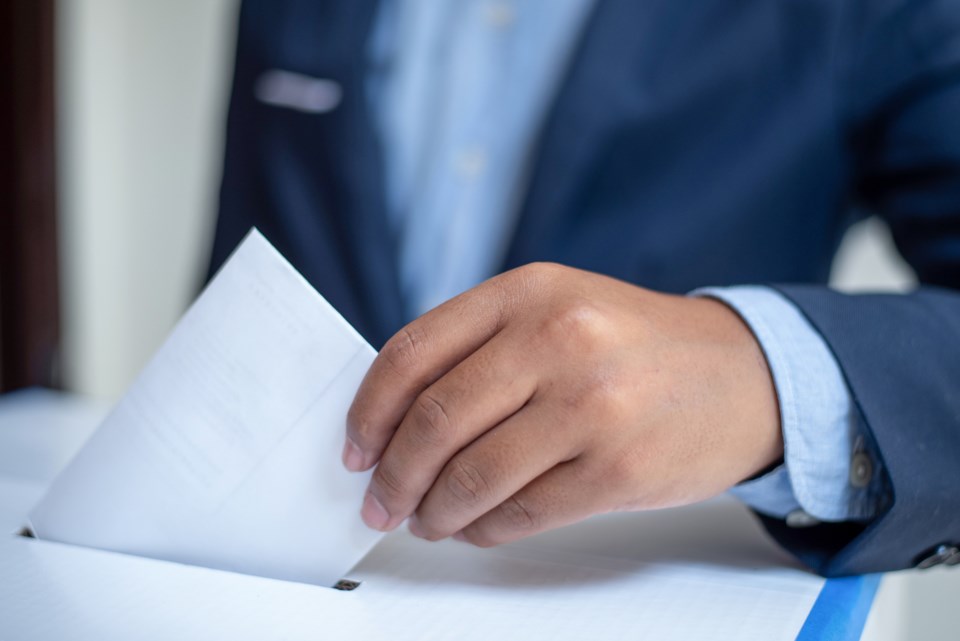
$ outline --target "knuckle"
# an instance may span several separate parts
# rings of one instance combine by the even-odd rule
[[[504,521],[510,529],[521,532],[528,532],[538,529],[540,521],[539,516],[534,509],[523,500],[514,496],[509,498],[500,505],[499,510]]]
[[[545,262],[534,262],[519,267],[504,274],[505,280],[511,291],[520,292],[521,301],[527,297],[534,296],[539,292],[543,292],[549,289],[551,284],[555,282],[564,268],[558,264]]]
[[[554,278],[563,268],[559,265],[555,263],[544,261],[540,261],[527,264],[519,268],[517,272],[524,275],[525,277],[539,281],[548,280]]]
[[[414,429],[413,435],[422,446],[429,447],[439,446],[448,440],[450,436],[452,423],[445,407],[445,401],[441,400],[439,395],[428,390],[418,396],[411,411],[413,413],[412,422]]]
[[[475,546],[482,548],[489,548],[498,545],[500,542],[496,537],[482,528],[475,527],[471,527],[463,530],[464,538],[470,543]]]
[[[367,408],[355,403],[349,408],[347,416],[347,422],[348,432],[358,445],[364,445],[370,441],[374,430]]]
[[[584,299],[579,299],[564,303],[545,319],[542,334],[554,345],[565,346],[579,352],[596,350],[602,346],[609,334],[604,315],[596,305]]]
[[[410,371],[416,368],[420,360],[420,355],[424,341],[421,331],[412,326],[408,325],[397,332],[383,347],[379,355],[390,368],[396,373],[403,376],[408,375]]]
[[[511,270],[491,280],[496,294],[495,299],[499,307],[499,314],[498,325],[502,326],[516,310],[524,309],[534,303],[549,289],[549,285],[555,278],[555,274],[559,266],[547,263],[530,263]]]
[[[481,502],[488,492],[489,484],[481,471],[476,465],[458,458],[452,462],[450,471],[446,481],[447,488],[452,495],[462,503],[470,505]]]
[[[602,471],[603,481],[608,487],[619,489],[629,488],[633,486],[643,467],[642,463],[634,452],[628,451],[621,451],[609,461]]]
[[[449,535],[449,532],[439,527],[429,515],[425,513],[422,505],[416,512],[420,529],[423,535],[422,538],[428,541],[438,541]]]
[[[407,490],[406,484],[398,472],[393,469],[391,465],[382,463],[377,466],[372,479],[379,489],[381,495],[379,498],[391,503],[399,502],[405,494]]]
[[[618,487],[632,479],[635,472],[635,466],[632,457],[624,456],[618,457],[612,461],[607,471],[607,476],[612,485]]]

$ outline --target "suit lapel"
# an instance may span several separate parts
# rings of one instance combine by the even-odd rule
[[[303,127],[297,130],[302,136],[292,142],[298,149],[297,154],[307,160],[302,165],[317,171],[309,180],[326,182],[319,185],[306,185],[304,189],[317,189],[323,192],[321,215],[326,232],[331,238],[330,250],[340,255],[344,273],[337,276],[357,302],[369,338],[377,347],[402,325],[403,314],[397,272],[397,243],[386,216],[383,157],[366,94],[366,69],[368,41],[378,7],[377,0],[340,0],[321,2],[314,0],[293,0],[288,7],[290,19],[281,19],[283,26],[278,38],[284,42],[281,57],[299,72],[339,85],[343,95],[334,111],[309,117]]]
[[[585,26],[553,106],[542,129],[533,158],[531,177],[504,265],[507,269],[538,260],[560,260],[561,246],[579,212],[576,200],[591,176],[590,166],[596,164],[596,151],[610,135],[616,123],[621,122],[631,95],[619,76],[611,69],[613,61],[621,59],[630,43],[638,13],[631,0],[598,0]]]
[[[366,66],[368,41],[379,3],[375,0],[350,0],[342,4],[355,5],[353,46],[359,48],[350,59],[357,61],[348,71],[348,88],[352,99],[347,107],[344,134],[346,138],[342,156],[344,185],[355,208],[352,212],[333,212],[346,220],[345,233],[353,268],[361,281],[358,285],[364,296],[365,306],[384,341],[403,325],[404,314],[397,269],[398,257],[397,239],[387,217],[385,189],[386,183],[383,152],[366,92]]]

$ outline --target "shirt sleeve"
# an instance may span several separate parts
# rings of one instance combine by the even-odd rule
[[[691,295],[717,299],[737,312],[755,335],[765,355],[777,391],[784,442],[784,463],[759,477],[744,482],[731,489],[732,494],[758,512],[786,520],[788,525],[800,527],[820,522],[869,521],[882,512],[889,497],[886,474],[866,437],[862,421],[837,361],[818,332],[789,300],[771,288],[759,286],[696,289]]]

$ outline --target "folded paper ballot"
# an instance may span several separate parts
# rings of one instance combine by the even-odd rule
[[[376,353],[256,230],[252,230],[230,258],[90,440],[54,483],[29,518],[29,527],[37,538],[279,579],[333,586],[382,536],[363,525],[358,512],[369,475],[348,473],[340,462],[347,408]]]

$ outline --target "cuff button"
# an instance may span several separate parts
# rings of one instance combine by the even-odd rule
[[[919,569],[926,569],[934,567],[941,564],[949,566],[960,564],[960,548],[954,545],[943,544],[936,547],[934,551],[926,556],[915,566]]]

